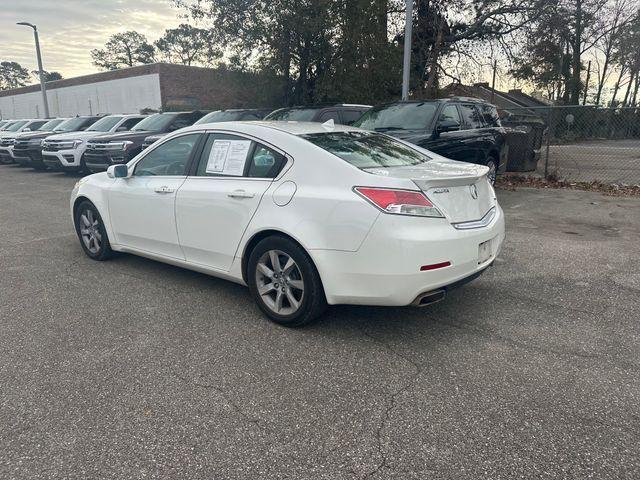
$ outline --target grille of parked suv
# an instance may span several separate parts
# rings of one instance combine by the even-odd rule
[[[15,141],[14,147],[14,151],[21,150],[27,150],[30,145],[30,140],[22,139],[20,139]]]
[[[122,143],[112,143],[108,141],[91,141],[87,143],[87,151],[93,151],[97,153],[102,153],[106,151],[118,150],[122,150]]]
[[[47,151],[54,152],[61,150],[72,149],[74,142],[71,140],[45,140],[43,146],[43,150]]]

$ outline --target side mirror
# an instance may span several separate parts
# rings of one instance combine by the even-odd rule
[[[31,132],[31,128],[27,127],[23,129],[22,132]]]
[[[127,131],[127,127],[121,126],[116,129],[116,132],[120,132]]]
[[[438,123],[437,128],[437,133],[441,133],[460,130],[461,125],[460,122],[453,120],[445,120]]]
[[[110,178],[126,178],[128,175],[128,169],[127,165],[123,164],[117,165],[112,165],[108,167],[107,172],[107,176]]]

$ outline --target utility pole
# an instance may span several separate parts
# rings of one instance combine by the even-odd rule
[[[583,106],[586,105],[587,96],[589,84],[591,67],[591,60],[589,60],[588,65],[587,74],[585,82],[585,85],[583,99],[583,103],[582,101]]]
[[[410,68],[412,33],[413,0],[406,0],[406,8],[405,31],[404,46],[403,69],[402,98],[402,100],[408,100],[409,88]]]
[[[35,42],[37,61],[42,95],[44,108],[44,117],[49,119],[49,109],[46,91],[44,72],[42,62],[41,53],[37,28],[36,26],[30,23],[26,22],[18,22],[17,25],[21,25],[30,27],[33,29]]]
[[[494,60],[493,69],[492,81],[491,90],[491,98],[490,103],[492,103],[493,105],[495,93],[495,84],[496,78],[497,64],[497,60]]]

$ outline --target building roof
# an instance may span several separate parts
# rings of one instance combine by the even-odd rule
[[[152,74],[160,74],[170,71],[177,71],[187,69],[216,71],[210,68],[198,67],[164,63],[154,63],[152,64],[141,65],[115,70],[107,71],[64,79],[46,82],[46,86],[47,90],[93,83]],[[0,91],[0,97],[4,97],[40,91],[40,84],[26,86]]]
[[[456,83],[452,83],[443,89],[446,94],[453,95],[465,95],[477,97],[492,103],[502,110],[512,113],[522,115],[538,115],[541,113],[537,109],[547,107],[550,105],[524,93],[518,89],[513,89],[508,92],[504,92],[491,88],[488,83],[478,83],[471,85],[464,85]]]

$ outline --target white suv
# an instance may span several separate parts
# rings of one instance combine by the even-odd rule
[[[5,125],[0,133],[0,163],[10,164],[14,162],[13,149],[16,137],[21,133],[36,130],[49,121],[49,119],[25,119],[21,120],[17,120],[12,123]]]
[[[128,131],[146,116],[137,114],[135,115],[110,115],[102,118],[85,130],[48,136],[43,142],[42,156],[44,164],[50,168],[65,171],[81,171],[84,167],[82,158],[87,146],[87,141],[111,133]]]

